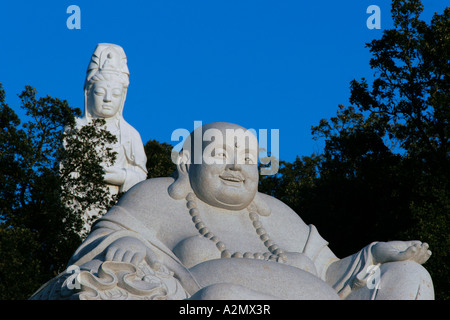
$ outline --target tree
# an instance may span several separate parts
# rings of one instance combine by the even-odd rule
[[[370,90],[366,81],[352,81],[350,103],[355,104],[361,112],[369,112],[379,117],[388,135],[387,139],[395,141],[400,148],[401,160],[396,170],[403,189],[403,198],[406,204],[401,206],[407,213],[409,224],[396,235],[421,239],[428,242],[434,253],[428,264],[428,268],[435,282],[437,297],[449,299],[449,287],[450,271],[448,253],[450,242],[448,235],[450,214],[449,196],[450,192],[450,143],[449,139],[450,101],[450,7],[446,8],[442,14],[435,14],[429,24],[419,19],[424,7],[419,0],[394,0],[391,9],[395,29],[385,31],[381,39],[373,41],[367,45],[373,57],[369,63],[377,73]]]
[[[429,24],[419,19],[424,7],[419,0],[393,0],[392,5],[393,29],[385,30],[381,38],[366,44],[372,54],[370,65],[375,72],[375,78],[370,85],[366,79],[354,80],[350,83],[350,106],[340,105],[336,117],[321,120],[312,130],[315,139],[322,138],[326,141],[323,153],[316,157],[297,159],[293,164],[285,163],[279,176],[262,182],[274,186],[278,197],[284,199],[306,222],[316,224],[321,233],[330,243],[331,249],[339,256],[348,256],[370,242],[404,239],[417,239],[428,242],[433,253],[426,266],[434,281],[437,299],[449,299],[450,268],[448,256],[450,241],[448,236],[450,213],[449,197],[450,165],[449,153],[450,85],[450,8],[446,8],[442,14],[436,13]]]
[[[176,169],[176,165],[172,162],[171,157],[173,146],[169,144],[165,143],[161,143],[155,140],[150,140],[144,145],[144,149],[147,157],[147,169],[148,171],[147,178],[166,177],[170,176],[174,173]]]
[[[307,202],[314,197],[311,194],[314,190],[318,175],[317,167],[321,160],[321,156],[314,155],[308,156],[296,157],[296,160],[292,163],[280,160],[278,173],[275,175],[260,175],[259,191],[270,195],[288,204],[297,211],[305,221],[312,221],[317,220],[309,215]]]
[[[115,155],[103,145],[105,141],[113,141],[114,137],[101,127],[101,120],[81,129],[74,128],[76,116],[80,116],[80,110],[69,106],[67,101],[48,96],[36,99],[36,90],[28,85],[19,96],[28,121],[22,124],[20,118],[5,102],[5,92],[0,84],[0,213],[0,299],[26,299],[41,285],[65,269],[68,260],[82,240],[81,231],[83,224],[79,211],[68,205],[70,201],[77,201],[82,204],[82,210],[94,204],[102,203],[107,191],[104,187],[101,161],[113,161]],[[85,191],[82,195],[70,192],[76,189]],[[103,150],[103,153],[92,152],[98,149]],[[97,143],[97,148],[92,145],[93,141]],[[73,172],[81,173],[74,176]]]
[[[59,149],[59,175],[61,190],[61,201],[66,205],[73,216],[82,218],[83,225],[81,230],[77,227],[77,231],[83,238],[87,236],[90,230],[89,226],[98,218],[106,213],[108,209],[114,205],[124,193],[114,195],[110,193],[109,189],[104,179],[105,172],[103,167],[112,165],[116,159],[116,152],[112,151],[111,145],[117,142],[117,137],[104,127],[106,123],[104,119],[92,119],[92,123],[81,127],[71,126],[66,126],[63,136],[63,141],[64,147]],[[88,212],[97,214],[91,216],[84,214]]]

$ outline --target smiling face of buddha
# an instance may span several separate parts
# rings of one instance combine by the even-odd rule
[[[214,123],[203,127],[202,159],[201,163],[188,164],[188,170],[190,183],[193,190],[199,199],[213,206],[233,210],[240,210],[246,208],[253,200],[257,191],[259,175],[258,170],[258,143],[256,137],[247,130],[237,125],[226,123]]]

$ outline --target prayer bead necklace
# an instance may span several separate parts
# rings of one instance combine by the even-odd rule
[[[249,217],[257,234],[268,250],[268,252],[260,253],[254,253],[248,252],[244,253],[238,252],[231,253],[223,242],[213,233],[210,230],[201,219],[199,209],[197,208],[196,195],[191,191],[186,198],[187,203],[186,204],[195,227],[201,235],[214,243],[221,254],[221,258],[249,258],[281,262],[281,263],[286,262],[286,256],[283,250],[278,247],[270,238],[263,227],[261,222],[259,220],[259,216],[255,207],[252,203],[247,209],[249,212]]]

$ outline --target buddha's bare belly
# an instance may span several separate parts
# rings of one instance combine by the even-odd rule
[[[230,284],[240,285],[261,293],[285,299],[317,300],[324,299],[340,299],[333,288],[317,277],[303,270],[280,263],[262,260],[239,258],[228,258],[211,260],[200,263],[190,269],[191,273],[202,287],[223,283]]]

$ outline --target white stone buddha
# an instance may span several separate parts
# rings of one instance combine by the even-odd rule
[[[179,155],[176,178],[147,179],[128,191],[114,208],[95,223],[89,236],[74,254],[68,265],[78,266],[81,271],[75,279],[62,274],[35,293],[35,299],[58,298],[101,299],[116,298],[139,299],[272,299],[434,299],[432,279],[422,265],[431,256],[427,244],[417,241],[373,242],[352,255],[342,259],[335,256],[314,226],[305,224],[300,217],[282,202],[270,196],[258,192],[258,145],[256,137],[240,126],[229,123],[218,122],[199,126],[200,135],[191,133]],[[207,131],[210,138],[194,142],[194,136],[204,137]],[[79,284],[79,289],[73,289],[73,281]],[[193,147],[199,143],[201,148]]]

